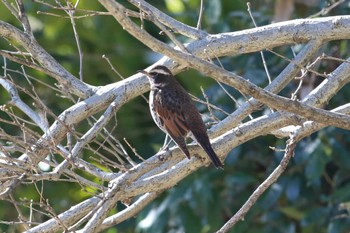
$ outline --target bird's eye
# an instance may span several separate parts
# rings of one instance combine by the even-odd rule
[[[152,76],[157,76],[159,74],[156,72],[150,72],[149,75]]]

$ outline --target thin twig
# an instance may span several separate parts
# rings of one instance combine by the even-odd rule
[[[119,76],[121,80],[125,79],[117,70],[111,62],[109,58],[104,54],[103,53],[102,58],[106,60],[113,72],[114,72]],[[148,104],[148,99],[146,98],[144,94],[142,94],[141,96]]]
[[[206,105],[211,116],[211,118],[217,122],[219,122],[219,120],[215,115],[213,112],[211,107],[210,106],[209,98],[206,94],[202,86],[200,86],[200,87],[202,94],[206,101]]]
[[[147,2],[143,0],[128,0],[130,3],[146,12],[152,12],[152,14],[155,18],[159,20],[159,22],[172,30],[173,32],[177,33],[181,33],[181,34],[190,38],[196,39],[200,39],[204,38],[209,35],[207,32],[200,30],[196,29],[198,28],[191,27],[183,23],[178,21],[171,17],[167,15]],[[145,19],[149,19],[146,16]]]
[[[76,9],[78,4],[79,4],[79,1],[76,1],[76,3],[72,10],[70,10],[66,11],[70,19],[74,35],[78,51],[79,57],[79,76],[81,81],[83,81],[83,54],[80,43],[79,35],[77,31],[75,22],[74,18],[75,10]],[[68,1],[67,4],[69,3]]]
[[[279,165],[270,175],[253,193],[244,204],[236,214],[229,220],[225,224],[221,229],[216,232],[219,233],[225,233],[229,231],[237,222],[244,219],[244,217],[256,202],[261,195],[274,183],[277,181],[277,180],[286,169],[289,162],[290,158],[294,156],[295,146],[296,148],[297,142],[292,135],[286,146],[285,153]]]
[[[206,102],[202,100],[196,96],[190,93],[189,94],[193,100],[199,103],[206,105],[211,108],[223,113],[224,114],[228,116],[229,114],[229,113],[213,104],[209,103],[211,102]]]
[[[307,18],[315,18],[321,16],[323,16],[327,14],[332,10],[341,4],[345,2],[345,0],[338,0],[340,1],[336,2],[329,6],[324,8],[320,11],[315,14],[312,15]]]
[[[266,62],[264,55],[264,54],[261,50],[260,53],[262,60],[265,71],[270,85],[271,82],[271,78]],[[251,19],[255,27],[257,28],[257,25],[251,11],[250,4],[250,2],[247,2],[247,9]]]
[[[201,0],[200,3],[200,9],[198,18],[197,27],[195,28],[200,29],[201,29],[202,23],[203,14],[204,10],[204,0]]]
[[[124,140],[124,141],[133,152],[135,156],[136,156],[142,161],[146,160],[140,156],[135,148],[136,147],[131,146],[131,145],[125,137]],[[136,164],[133,160],[132,162],[133,166],[136,166]],[[129,156],[130,160],[131,160],[131,159]]]
[[[25,9],[22,0],[16,0],[17,5],[18,9],[19,17],[24,29],[24,32],[33,37],[33,32],[32,32],[28,17],[27,16],[25,13]]]

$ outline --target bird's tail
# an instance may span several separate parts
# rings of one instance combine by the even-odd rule
[[[203,143],[202,147],[206,152],[210,158],[212,162],[216,168],[221,168],[223,169],[224,167],[222,163],[212,148],[210,143]]]
[[[182,151],[186,156],[189,160],[191,158],[190,155],[190,154],[187,148],[185,138],[183,137],[172,137],[169,133],[169,135]]]

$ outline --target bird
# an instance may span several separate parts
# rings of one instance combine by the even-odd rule
[[[206,131],[206,128],[199,112],[195,106],[189,94],[181,85],[166,66],[158,65],[149,70],[151,71],[140,70],[140,72],[146,75],[150,83],[151,89],[149,97],[149,106],[152,117],[158,127],[164,132],[169,135],[186,156],[190,160],[190,155],[185,140],[189,133],[193,135],[198,144],[203,148],[216,168],[223,168],[224,166],[213,149]]]

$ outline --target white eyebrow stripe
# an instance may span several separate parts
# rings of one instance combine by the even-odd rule
[[[150,73],[157,73],[165,75],[169,75],[171,74],[167,71],[163,69],[154,69],[153,71],[152,69]]]

